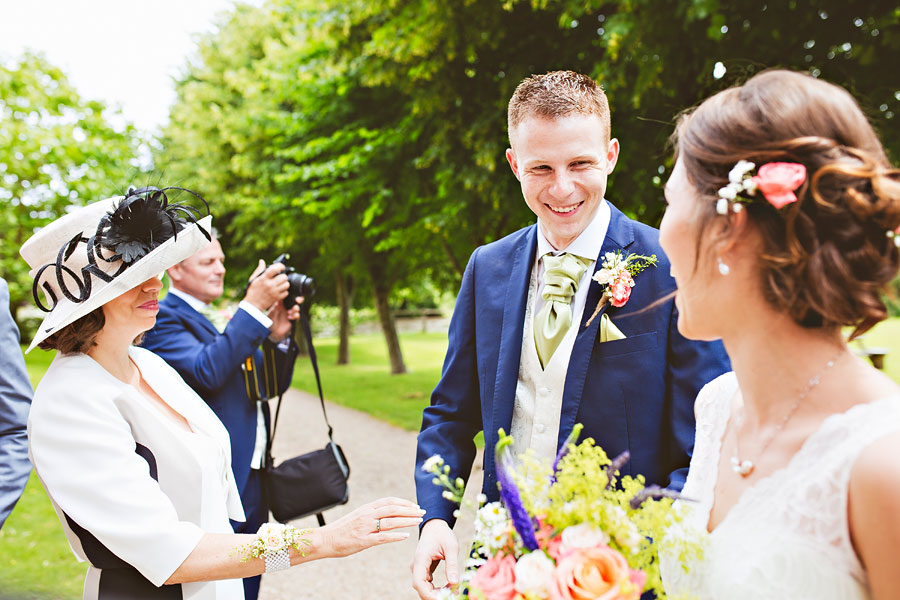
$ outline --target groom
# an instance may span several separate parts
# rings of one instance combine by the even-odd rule
[[[530,77],[519,85],[508,105],[508,162],[521,187],[526,204],[537,215],[537,223],[474,251],[465,271],[450,326],[449,344],[441,378],[424,413],[418,441],[416,479],[418,502],[427,512],[412,566],[414,586],[421,598],[435,598],[432,575],[439,561],[446,560],[447,579],[458,582],[457,541],[452,531],[454,507],[420,467],[430,455],[440,454],[456,476],[467,477],[476,453],[473,436],[484,431],[484,492],[490,501],[499,498],[493,451],[500,427],[513,434],[516,454],[530,447],[538,457],[550,460],[578,422],[612,457],[628,449],[632,457],[622,475],[644,474],[648,482],[680,489],[684,482],[694,439],[693,402],[701,386],[730,368],[722,344],[689,342],[677,332],[677,312],[671,294],[675,287],[655,229],[629,219],[604,198],[608,175],[615,169],[620,142],[610,136],[609,108],[604,92],[591,78],[567,70]],[[657,255],[659,264],[636,275],[626,303],[618,308],[606,303],[594,320],[589,320],[602,297],[601,286],[590,278],[609,253]]]

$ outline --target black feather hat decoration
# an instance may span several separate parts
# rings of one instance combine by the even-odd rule
[[[181,187],[144,187],[139,189],[129,188],[126,196],[101,218],[93,235],[85,238],[84,231],[79,231],[59,250],[55,261],[44,265],[35,273],[32,292],[36,305],[45,312],[51,312],[59,302],[58,293],[42,277],[45,271],[51,268],[60,293],[71,302],[82,303],[92,297],[92,277],[109,283],[142,258],[170,239],[175,238],[188,224],[195,224],[204,237],[211,242],[212,234],[197,223],[201,211],[189,205],[169,202],[166,192],[174,190],[187,192],[201,201],[209,215],[209,206],[203,198],[194,192]],[[81,245],[85,244],[87,263],[77,272],[65,264]],[[110,264],[121,260],[115,271],[102,269],[98,264],[98,259]],[[39,295],[40,288],[45,290],[51,306],[45,306]],[[104,251],[112,255],[105,256]]]
[[[166,192],[172,190],[185,191],[202,201],[209,213],[208,205],[202,197],[188,189],[177,187],[145,187],[137,189],[131,188],[113,211],[106,214],[99,223],[93,241],[96,256],[107,262],[113,262],[122,259],[124,269],[139,260],[172,237],[177,239],[177,235],[189,222],[195,223],[200,213],[196,208],[188,205],[169,202]],[[110,256],[103,256],[101,248],[114,253]],[[210,233],[204,230],[204,235],[211,240]]]

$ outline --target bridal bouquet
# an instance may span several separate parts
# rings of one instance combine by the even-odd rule
[[[669,540],[665,531],[681,519],[681,512],[672,508],[674,493],[655,486],[645,486],[644,477],[619,477],[619,471],[629,458],[627,452],[612,460],[590,438],[576,445],[581,426],[577,424],[552,466],[533,457],[529,452],[515,460],[510,449],[512,439],[502,431],[495,451],[501,502],[486,503],[482,495],[475,519],[475,537],[466,569],[457,590],[442,589],[442,598],[474,598],[480,600],[638,600],[643,590],[653,590],[659,599],[666,597],[659,574],[658,551],[661,546],[683,559],[699,553],[699,545],[682,538]],[[435,474],[435,483],[444,487],[444,498],[461,504],[465,482],[449,478],[450,469],[437,454],[424,463],[423,470]]]

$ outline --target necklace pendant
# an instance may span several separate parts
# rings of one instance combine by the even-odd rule
[[[742,477],[746,478],[753,472],[754,468],[753,462],[749,460],[745,460],[741,461],[736,455],[731,458],[731,466],[733,471]]]

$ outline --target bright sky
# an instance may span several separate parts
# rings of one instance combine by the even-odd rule
[[[0,0],[0,61],[15,56],[27,48],[43,52],[49,61],[64,71],[83,97],[103,101],[109,105],[120,105],[125,118],[133,123],[144,133],[154,133],[167,120],[169,107],[175,99],[173,81],[194,51],[193,34],[213,31],[216,15],[231,8],[235,0]],[[259,6],[263,0],[243,0]]]

